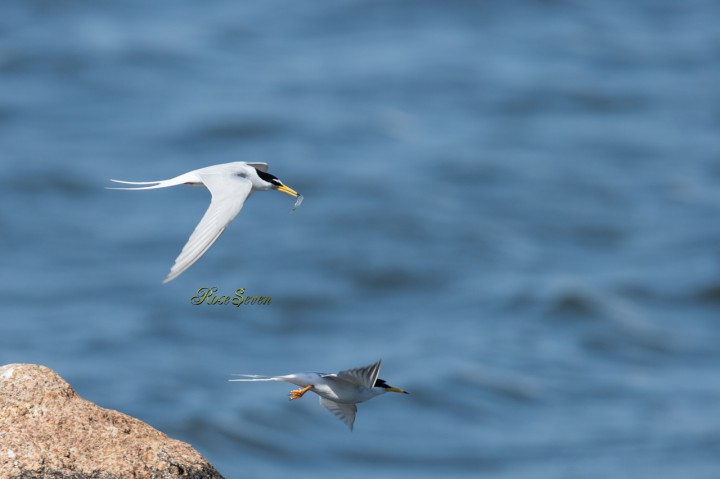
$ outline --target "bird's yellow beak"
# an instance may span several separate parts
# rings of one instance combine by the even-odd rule
[[[401,389],[393,387],[390,387],[385,390],[392,392],[399,393],[409,394],[409,393]]]
[[[297,198],[299,195],[296,191],[289,187],[285,185],[284,185],[277,187],[273,187],[277,190],[284,193]]]

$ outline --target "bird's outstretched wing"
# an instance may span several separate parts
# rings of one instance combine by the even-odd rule
[[[338,378],[358,384],[368,389],[372,389],[374,386],[378,376],[381,364],[381,359],[379,361],[370,366],[345,370],[336,374]]]
[[[320,397],[320,405],[327,409],[341,420],[352,430],[354,424],[357,408],[355,404],[344,404]]]
[[[203,255],[217,239],[227,226],[240,211],[251,191],[252,185],[250,180],[236,176],[206,174],[201,176],[203,183],[211,193],[212,197],[211,204],[180,253],[163,283],[167,283],[181,274]]]

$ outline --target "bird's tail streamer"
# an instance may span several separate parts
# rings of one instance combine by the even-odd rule
[[[233,379],[229,379],[229,381],[243,382],[264,381],[277,381],[279,378],[275,377],[259,375],[237,374],[233,374],[233,376],[238,376],[241,378]]]

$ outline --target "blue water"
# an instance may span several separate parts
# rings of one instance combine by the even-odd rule
[[[3,0],[0,15],[0,363],[41,363],[57,371],[86,399],[136,417],[198,449],[225,477],[464,478],[720,478],[720,13],[720,3],[708,1],[366,1],[303,2],[79,1]],[[160,283],[210,201],[206,190],[182,187],[146,192],[108,191],[109,179],[150,180],[167,178],[202,166],[238,160],[269,162],[273,173],[306,197],[294,215],[291,197],[258,192],[205,257],[172,283]],[[308,397],[289,403],[286,384],[226,382],[232,373],[283,374],[298,371],[332,371],[369,364],[383,358],[382,378],[412,395],[389,394],[360,405],[354,433]],[[204,285],[272,297],[268,306],[192,306],[189,298]]]

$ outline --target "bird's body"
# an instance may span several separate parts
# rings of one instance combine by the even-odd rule
[[[275,189],[297,198],[296,207],[301,203],[303,197],[282,183],[278,178],[266,172],[269,166],[265,163],[235,162],[211,166],[191,171],[170,179],[146,182],[135,182],[110,180],[114,182],[139,186],[128,188],[109,188],[125,190],[146,190],[170,187],[180,185],[203,186],[210,191],[212,198],[210,206],[195,229],[163,282],[168,282],[180,275],[205,253],[240,211],[248,197],[254,192]]]
[[[384,380],[378,378],[381,360],[374,364],[366,367],[346,370],[335,373],[318,373],[312,372],[298,373],[280,376],[238,375],[244,377],[240,379],[233,379],[229,381],[277,381],[288,382],[301,387],[301,389],[291,391],[290,399],[298,399],[310,390],[320,396],[320,404],[338,417],[352,430],[357,409],[356,404],[373,398],[388,392],[407,393],[400,389],[387,385]]]

